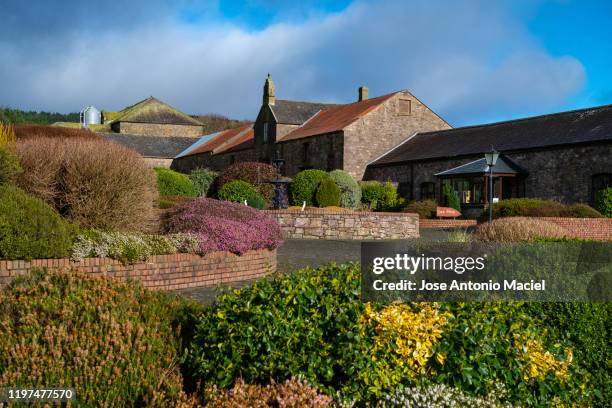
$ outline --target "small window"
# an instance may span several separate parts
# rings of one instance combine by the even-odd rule
[[[302,147],[303,148],[302,155],[302,160],[304,164],[307,164],[309,160],[309,154],[308,149],[309,151],[310,142],[305,142]]]
[[[269,140],[268,129],[268,122],[264,122],[263,125],[263,143],[267,144]]]
[[[422,182],[420,186],[420,196],[422,200],[431,199],[435,199],[435,183],[433,182]]]
[[[235,155],[230,155],[230,164],[234,164],[236,161]]]
[[[398,115],[407,116],[407,115],[411,115],[411,100],[407,99],[399,99],[398,102]]]
[[[597,174],[592,177],[592,198],[591,196],[592,203],[595,203],[596,197],[598,192],[612,186],[612,173],[603,173],[601,174]]]

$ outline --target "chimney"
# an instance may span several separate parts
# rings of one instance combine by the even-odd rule
[[[368,99],[369,95],[369,91],[367,86],[360,86],[358,92],[359,94],[358,101],[363,101]]]
[[[273,81],[269,73],[268,74],[267,79],[266,79],[264,87],[263,98],[263,105],[274,105],[275,103],[275,86]]]

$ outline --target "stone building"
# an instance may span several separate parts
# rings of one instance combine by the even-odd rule
[[[450,184],[459,195],[464,212],[477,211],[487,202],[489,181],[488,170],[483,155],[493,148],[501,153],[493,175],[495,198],[528,197],[545,198],[567,203],[593,203],[596,192],[612,184],[612,105],[552,114],[476,126],[472,126],[439,131],[417,133],[369,164],[364,179],[389,180],[398,183],[400,194],[409,199],[417,200],[431,198],[443,202],[441,191],[444,184]]]

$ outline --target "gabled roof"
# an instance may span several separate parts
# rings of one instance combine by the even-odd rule
[[[489,167],[486,162],[485,157],[471,162],[445,171],[435,174],[437,176],[463,175],[469,174],[483,174],[489,172]],[[493,169],[493,174],[523,174],[527,172],[508,158],[500,155]]]
[[[203,153],[211,152],[216,153],[216,149],[225,146],[221,146],[246,132],[253,129],[253,123],[248,123],[237,127],[214,133],[213,134],[204,136],[194,143],[192,138],[192,145],[180,153],[177,157],[181,157],[190,156]],[[201,140],[205,138],[205,141]]]
[[[202,126],[202,124],[188,115],[179,111],[167,104],[151,96],[119,112],[112,122],[122,122],[145,123],[164,124],[187,125]]]
[[[285,100],[276,100],[274,105],[270,105],[270,107],[273,112],[278,124],[286,124],[301,125],[319,111],[336,105],[330,104],[308,102]]]
[[[137,152],[145,157],[166,158],[174,158],[178,153],[182,151],[193,143],[193,138],[189,137],[148,136],[117,133],[97,133],[100,137],[113,142],[121,144]]]
[[[422,133],[417,134],[409,140],[375,161],[371,165],[385,165],[403,162],[481,154],[490,151],[492,146],[497,150],[503,152],[518,150],[603,141],[612,141],[612,105],[596,107],[489,124]]]
[[[233,152],[248,149],[254,147],[254,130],[251,126],[251,128],[244,132],[235,136],[219,147],[219,148],[214,150],[213,154],[226,153]]]
[[[362,117],[398,93],[396,92],[391,94],[343,105],[337,105],[320,111],[301,126],[281,138],[278,142],[283,142],[317,135],[339,131],[343,129],[356,120]]]

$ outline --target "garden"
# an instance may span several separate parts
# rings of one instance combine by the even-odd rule
[[[94,278],[81,271],[35,268],[30,275],[15,278],[0,290],[0,385],[16,387],[50,386],[75,388],[75,406],[94,407],[352,407],[434,407],[477,406],[481,407],[606,406],[610,400],[610,303],[537,303],[533,302],[415,303],[363,302],[360,295],[360,269],[358,263],[331,264],[318,268],[308,268],[260,279],[241,289],[224,290],[211,305],[203,306],[177,293],[147,290],[139,282]],[[150,169],[136,153],[83,130],[48,131],[45,126],[1,127],[0,132],[0,260],[107,257],[129,264],[147,260],[150,256],[183,253],[204,255],[220,251],[239,254],[282,246],[280,226],[260,210],[270,208],[274,194],[275,167],[261,163],[237,163],[218,173],[200,168],[187,175],[161,168]],[[344,171],[304,170],[295,176],[288,193],[292,212],[305,207],[324,207],[330,211],[415,212],[424,217],[434,217],[436,202],[405,202],[392,183],[357,182]],[[474,234],[459,232],[447,238],[452,241],[516,242],[567,241],[566,230],[535,216],[612,216],[612,190],[598,195],[597,210],[531,199],[503,200],[494,207],[495,222],[478,226]]]

